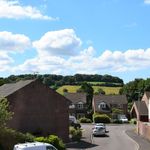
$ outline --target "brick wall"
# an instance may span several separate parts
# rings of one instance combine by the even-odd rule
[[[138,121],[137,124],[137,132],[145,138],[149,140],[150,140],[150,122],[144,122]]]
[[[17,130],[23,132],[29,132],[33,134],[46,136],[44,135],[54,134],[58,136],[64,140],[65,141],[67,141],[69,136],[69,113],[68,106],[66,98],[60,95],[48,87],[42,84],[41,82],[35,81],[15,92],[7,98],[9,100],[10,104],[10,108],[13,113],[14,111],[14,114],[12,119],[8,124],[9,127]]]

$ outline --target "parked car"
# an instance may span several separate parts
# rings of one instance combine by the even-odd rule
[[[69,120],[70,126],[72,126],[77,129],[77,128],[81,128],[81,126],[79,122],[78,124],[76,117],[74,116],[69,116]]]
[[[119,115],[118,118],[118,120],[122,122],[123,123],[128,123],[128,118],[124,115]]]
[[[13,150],[58,150],[52,145],[47,143],[37,142],[32,142],[28,143],[18,144],[15,145]]]
[[[93,137],[94,136],[104,136],[106,132],[106,129],[104,125],[96,124],[92,130]]]
[[[106,125],[103,123],[97,123],[96,126],[103,126],[105,130],[106,133]]]

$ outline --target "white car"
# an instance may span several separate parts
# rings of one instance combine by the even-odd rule
[[[119,121],[121,121],[123,123],[128,123],[128,118],[124,115],[122,115],[118,117]]]
[[[97,123],[96,126],[103,126],[105,129],[105,133],[106,131],[106,125],[103,123]]]
[[[99,125],[95,125],[92,131],[93,136],[104,136],[106,132],[106,128],[103,126]]]
[[[32,142],[28,143],[18,144],[15,145],[13,150],[58,150],[52,145],[47,143],[37,142]]]

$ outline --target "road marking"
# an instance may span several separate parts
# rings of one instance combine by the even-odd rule
[[[134,142],[136,144],[137,148],[137,150],[141,149],[140,148],[139,144],[134,140],[127,134],[126,133],[125,129],[123,132],[124,133],[125,133],[130,140]]]

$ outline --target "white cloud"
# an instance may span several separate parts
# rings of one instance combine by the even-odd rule
[[[31,44],[30,39],[26,36],[22,34],[14,34],[10,32],[4,31],[2,32],[0,32],[0,51],[3,50],[3,51],[12,52],[21,52],[25,50],[26,49],[31,46]]]
[[[65,30],[47,32],[44,36],[42,36],[40,40],[33,42],[34,49],[36,47],[37,54],[34,58],[26,60],[21,64],[10,68],[13,74],[20,73],[33,73],[31,72],[48,73],[66,74],[85,73],[89,74],[98,73],[105,73],[126,72],[139,71],[150,67],[150,48],[146,49],[130,49],[125,51],[119,50],[114,51],[108,50],[102,51],[104,52],[99,55],[96,54],[96,50],[91,46],[87,48],[82,50],[81,44],[82,42],[79,37],[76,36],[74,30],[70,29],[63,29]],[[8,68],[13,62],[13,60],[9,55],[11,51],[19,52],[25,49],[30,46],[30,42],[29,38],[23,35],[19,35],[8,32],[0,32],[0,42],[1,40],[0,47],[0,71],[5,70],[4,68]]]
[[[0,72],[7,71],[11,68],[10,67],[9,65],[14,62],[12,58],[7,55],[8,54],[2,51],[0,51]]]
[[[42,14],[37,8],[30,6],[21,6],[19,2],[19,0],[0,0],[0,18],[4,18],[17,19],[21,19],[28,18],[33,19],[50,20],[58,20],[58,18],[53,18]]]
[[[79,52],[77,51],[81,44],[81,40],[77,37],[74,31],[75,30],[69,29],[65,29],[63,30],[56,31],[52,31],[45,33],[45,34],[40,40],[33,42],[33,47],[35,47],[38,51],[39,55],[47,55],[66,56],[73,55]]]
[[[146,4],[150,4],[150,0],[144,0],[145,5]]]

